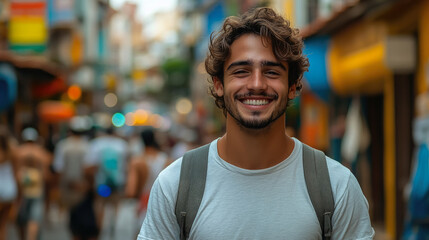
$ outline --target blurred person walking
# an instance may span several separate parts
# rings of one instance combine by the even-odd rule
[[[94,177],[94,182],[96,190],[96,203],[95,208],[98,225],[101,231],[108,235],[112,235],[114,231],[116,222],[116,215],[119,201],[123,196],[125,186],[126,168],[130,154],[127,142],[115,134],[113,127],[102,129],[102,133],[90,142],[89,148],[85,160],[89,167],[87,172]],[[110,209],[114,210],[112,214],[111,213]],[[104,215],[109,212],[108,216]]]
[[[239,17],[228,17],[219,31],[211,35],[205,66],[211,78],[210,89],[217,105],[223,110],[226,117],[226,133],[206,146],[189,152],[166,168],[154,183],[150,196],[148,211],[140,232],[138,239],[346,239],[372,239],[374,235],[368,212],[368,204],[355,177],[347,168],[316,150],[287,135],[285,127],[286,111],[289,101],[295,98],[302,87],[301,78],[309,66],[308,60],[302,53],[303,44],[297,29],[292,28],[288,21],[269,8],[258,8],[245,13]],[[327,178],[328,184],[319,184],[319,170]],[[325,207],[324,200],[332,209],[328,211],[317,206]],[[315,200],[316,194],[327,195]],[[201,190],[201,194],[196,194],[196,190]]]
[[[6,227],[10,219],[11,211],[15,201],[18,196],[18,191],[17,176],[18,166],[16,161],[15,154],[12,148],[10,141],[10,136],[7,131],[0,126],[0,240],[6,240],[7,233],[6,232]]]
[[[16,153],[19,166],[18,177],[20,187],[22,190],[22,199],[20,199],[20,204],[18,212],[17,220],[19,228],[19,233],[22,239],[40,239],[40,232],[41,223],[44,217],[44,186],[48,175],[49,167],[52,158],[48,151],[38,143],[39,135],[36,129],[29,127],[23,130],[21,135],[23,143],[18,147]]]
[[[69,214],[68,222],[69,228],[75,240],[80,239],[96,239],[99,231],[95,217],[94,206],[93,179],[86,170],[89,164],[85,160],[89,147],[89,142],[85,134],[90,130],[91,126],[90,120],[82,116],[72,117],[69,123],[70,136],[58,142],[55,149],[53,166],[55,171],[59,174],[60,202],[62,210],[66,210]]]
[[[129,167],[126,191],[126,195],[130,197],[135,197],[139,199],[138,213],[141,225],[146,215],[150,193],[153,184],[161,171],[168,166],[171,162],[168,156],[168,154],[162,151],[156,139],[155,133],[153,129],[149,128],[142,131],[141,134],[141,139],[145,147],[142,155],[133,158],[130,163]]]

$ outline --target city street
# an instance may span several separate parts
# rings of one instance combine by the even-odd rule
[[[0,0],[0,240],[71,240],[76,239],[117,240],[136,240],[139,231],[144,239],[178,239],[180,234],[194,239],[316,239],[320,238],[394,240],[429,239],[429,18],[429,0],[161,0]],[[194,155],[185,153],[208,144],[204,151]],[[186,159],[201,160],[197,165]],[[319,221],[322,231],[315,225]]]
[[[60,216],[58,212],[54,206],[49,214],[50,221],[46,221],[42,226],[40,240],[71,240],[72,238],[67,226],[67,220],[66,216]],[[113,208],[107,207],[105,211],[104,220],[104,224],[103,229],[100,235],[100,240],[112,240],[116,239],[127,240],[135,239],[136,237],[127,229],[123,229],[114,233],[113,228],[113,224],[112,220],[116,220],[113,216]],[[8,228],[7,240],[19,240],[19,236],[17,226],[9,223]],[[127,221],[127,226],[131,226],[130,225]]]
[[[69,233],[67,228],[65,219],[57,219],[57,221],[55,222],[43,224],[40,239],[43,240],[59,240],[57,239],[67,240],[72,239]],[[7,239],[10,240],[18,240],[19,238],[17,226],[9,224],[8,228],[8,232]]]

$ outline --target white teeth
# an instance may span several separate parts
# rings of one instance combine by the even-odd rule
[[[270,102],[267,100],[257,100],[251,99],[247,99],[243,101],[244,104],[251,105],[258,105],[256,106],[268,104]]]

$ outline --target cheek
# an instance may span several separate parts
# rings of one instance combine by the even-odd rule
[[[275,82],[272,84],[271,84],[270,88],[279,94],[281,94],[286,95],[290,93],[290,89],[288,92],[288,88],[287,84],[283,84],[285,83],[278,81],[280,82]]]
[[[225,84],[224,91],[225,95],[230,94],[234,94],[247,92],[248,90],[246,87],[246,81],[242,80],[233,80],[235,81],[230,81],[226,86]]]

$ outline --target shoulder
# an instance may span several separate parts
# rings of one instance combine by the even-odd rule
[[[356,180],[350,170],[339,162],[327,156],[326,157],[326,158],[328,169],[329,174],[331,182],[332,190],[334,195],[334,199],[337,196],[342,195],[347,189],[350,183],[350,181]]]
[[[357,201],[358,198],[363,200],[366,203],[363,205],[367,205],[367,202],[363,194],[359,184],[356,178],[350,170],[339,162],[330,158],[331,157],[326,157],[327,161],[328,169],[330,177],[332,190],[336,206],[348,196],[355,196]]]
[[[147,164],[148,165],[144,158],[145,157],[140,156],[136,156],[132,158],[131,157],[130,164],[130,168],[132,169],[136,169],[147,168]]]
[[[368,204],[364,196],[359,183],[356,178],[351,171],[340,163],[327,157],[328,166],[331,183],[333,193],[336,206],[340,201],[344,201],[347,196],[351,196],[358,197],[364,201],[366,206]]]
[[[64,138],[62,139],[57,142],[55,150],[56,149],[61,148],[65,145],[67,144],[68,140],[67,138]]]
[[[345,192],[349,190],[350,186],[350,181],[355,181],[357,182],[350,170],[339,162],[327,156],[326,155],[326,160],[330,179],[332,191],[335,203],[337,203],[341,197]],[[294,138],[296,146],[295,147],[299,149],[300,153],[303,148],[303,143],[298,140],[299,139]]]
[[[104,139],[99,138],[101,137],[97,137],[89,141],[89,148],[93,150],[97,150],[95,149],[102,147],[100,146],[104,145]]]
[[[159,188],[160,192],[161,190],[165,196],[170,196],[174,200],[177,196],[177,191],[179,183],[180,175],[181,168],[182,158],[179,158],[166,167],[158,176],[156,181],[155,182],[154,186]]]

